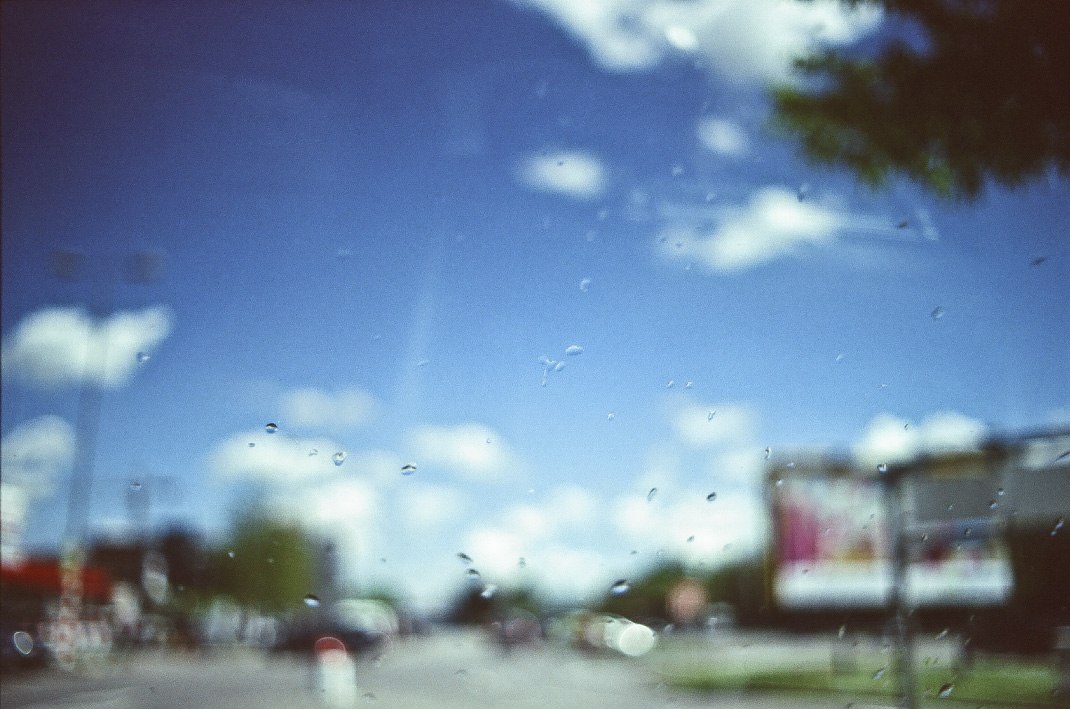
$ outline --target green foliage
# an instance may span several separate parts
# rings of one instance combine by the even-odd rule
[[[242,604],[271,614],[299,608],[305,595],[316,590],[316,567],[313,541],[298,527],[263,518],[249,518],[240,522],[234,531],[221,571],[222,590]]]
[[[1070,41],[1070,3],[1011,0],[868,0],[882,5],[902,26],[919,28],[924,36],[921,48],[902,41],[888,43],[873,56],[857,57],[830,50],[799,59],[795,65],[807,80],[803,88],[785,86],[774,89],[775,125],[799,139],[809,157],[819,163],[846,165],[865,183],[880,187],[893,174],[904,174],[942,197],[975,198],[989,179],[1013,187],[1052,168],[1070,175]]]

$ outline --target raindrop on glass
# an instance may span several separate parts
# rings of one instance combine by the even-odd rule
[[[678,164],[674,164],[671,169],[671,173],[673,177],[678,177],[684,174],[684,169],[682,165]]]
[[[618,579],[611,587],[610,592],[614,595],[622,595],[630,591],[630,585],[626,579]]]
[[[997,494],[998,496],[1002,496],[1005,494],[1005,490],[1002,488],[998,488],[997,490]]]
[[[566,367],[566,363],[563,361],[559,361],[554,364],[553,369],[554,372],[560,372]]]
[[[717,499],[716,498],[717,496],[716,492],[710,492],[706,497],[707,502],[712,502]]]
[[[646,498],[648,502],[652,501],[656,496],[658,491],[656,487],[652,487],[648,492]]]
[[[254,448],[256,444],[254,443],[256,442],[249,442],[248,445],[249,448]]]
[[[481,578],[479,571],[473,568],[469,568],[466,572],[467,578],[471,580],[477,580]]]
[[[318,449],[313,448],[309,451],[308,456],[312,457],[318,455]]]
[[[712,421],[716,414],[716,410],[712,410],[708,412],[707,417],[707,421],[710,422]]]
[[[493,597],[497,590],[497,586],[494,584],[487,584],[479,595],[484,599],[489,599]]]
[[[235,557],[235,552],[233,551],[228,551],[227,554],[229,558],[234,559]]]
[[[839,639],[843,639],[845,637],[846,631],[846,625],[841,625],[838,631],[837,635]]]
[[[1051,532],[1051,536],[1055,536],[1064,526],[1064,518],[1059,518]]]
[[[932,319],[937,320],[943,317],[945,312],[942,306],[938,306],[931,311],[930,315]]]
[[[991,500],[989,504],[989,508],[990,510],[994,510],[998,508],[999,504],[995,500]]]
[[[693,543],[695,539],[695,537],[694,535],[690,535],[687,539],[687,543]]]
[[[936,639],[939,640],[946,638],[949,633],[949,630],[950,629],[946,628],[936,635]]]
[[[347,458],[347,453],[344,451],[337,451],[332,457],[333,462],[337,466],[341,466]]]
[[[879,680],[884,676],[886,668],[882,667],[875,672],[873,676],[873,680]]]
[[[579,284],[579,289],[583,292],[588,292],[593,281],[589,278],[583,278]]]
[[[320,599],[316,595],[312,594],[308,594],[304,597],[303,601],[306,606],[312,608],[316,608],[320,606]]]
[[[689,389],[693,388],[694,384],[694,382],[690,380],[688,380],[685,384],[685,389]]]
[[[939,698],[946,698],[950,696],[954,690],[954,684],[948,683],[941,686],[938,693]]]
[[[767,447],[764,450],[764,458],[765,460],[769,460],[771,456],[771,448]]]
[[[968,537],[972,535],[972,528],[968,527],[967,526],[964,530],[964,537]]]
[[[518,557],[518,564],[517,564],[519,568],[526,568],[527,563],[525,558],[524,557],[520,557],[519,559]]]
[[[949,504],[948,506],[947,504],[946,510],[949,512],[953,511],[953,504]]]
[[[777,479],[775,483],[776,486],[778,487],[782,487],[783,485],[783,479]]]
[[[142,489],[142,483],[139,481],[133,481],[130,485],[131,490],[136,491],[138,491]]]
[[[809,183],[802,183],[797,190],[797,200],[800,202],[804,201],[809,193],[811,188]]]
[[[270,434],[275,434],[278,430],[278,426],[275,422],[270,422],[265,425],[265,431]]]
[[[17,652],[25,656],[29,655],[33,652],[34,642],[32,636],[28,633],[24,631],[15,631],[12,636],[12,642]]]
[[[844,358],[844,354],[841,353],[836,355],[835,360],[837,362],[842,362]]]
[[[584,349],[581,345],[573,344],[568,346],[565,350],[565,354],[569,356],[575,356],[583,353]]]
[[[882,474],[887,472],[888,471],[888,467],[886,463],[882,463],[877,466],[877,468],[878,472]]]
[[[611,411],[607,413],[607,420],[611,421],[615,419],[615,413]]]
[[[402,475],[411,475],[415,473],[418,467],[414,464],[410,463],[405,465],[401,469]]]
[[[666,382],[665,388],[668,389],[673,387],[675,383],[674,380],[671,379]]]
[[[144,352],[138,352],[136,356],[136,360],[138,364],[143,364],[147,363],[150,359],[150,355]]]
[[[470,556],[463,552],[458,552],[456,557],[466,564],[470,564],[473,560]]]

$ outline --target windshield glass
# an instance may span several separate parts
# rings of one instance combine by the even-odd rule
[[[848,634],[866,617],[874,655],[859,661],[868,681],[892,661],[879,657],[895,598],[898,523],[929,536],[903,562],[971,560],[915,571],[909,603],[947,610],[937,620],[955,657],[985,611],[1010,607],[1021,590],[1056,582],[1021,575],[1024,567],[1066,568],[1070,399],[1067,137],[1065,21],[1059,8],[1032,26],[999,3],[940,3],[996,59],[981,67],[949,25],[889,2],[659,0],[300,3],[3,3],[3,642],[21,632],[11,657],[84,668],[85,645],[58,639],[62,622],[107,633],[106,650],[240,645],[359,657],[360,695],[405,704],[389,673],[420,672],[445,652],[451,696],[503,701],[453,622],[490,645],[534,644],[644,658],[643,691],[676,698],[673,671],[717,626]],[[1035,646],[1051,652],[1057,627],[1070,624],[1064,597],[1045,604]],[[941,488],[920,461],[955,457],[954,480]],[[1017,556],[1014,529],[1046,543],[1033,564]],[[531,654],[523,686],[545,687]],[[902,492],[907,517],[886,502]],[[906,609],[920,633],[930,622]]]

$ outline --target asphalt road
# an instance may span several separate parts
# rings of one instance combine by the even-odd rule
[[[344,691],[329,688],[315,663],[239,650],[192,654],[164,653],[144,654],[74,674],[50,671],[4,678],[0,700],[5,709],[26,708],[149,709],[179,707],[253,707],[260,709],[329,706],[368,706],[412,709],[486,707],[611,707],[618,709],[657,707],[744,707],[762,709],[784,709],[788,707],[844,707],[843,699],[798,698],[743,695],[693,695],[665,688],[651,662],[610,655],[590,655],[551,645],[502,651],[477,633],[442,632],[428,637],[398,641],[378,658],[361,658],[352,666],[342,666]]]

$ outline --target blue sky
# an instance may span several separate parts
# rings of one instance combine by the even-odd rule
[[[709,566],[755,548],[765,533],[758,488],[765,452],[832,446],[872,461],[1070,421],[1066,230],[1070,220],[1069,184],[1052,175],[1013,192],[992,186],[976,204],[944,204],[905,183],[872,193],[842,171],[808,165],[790,140],[770,131],[766,88],[789,77],[789,57],[813,45],[873,41],[889,28],[879,14],[845,15],[836,3],[499,0],[472,3],[242,4],[4,3],[3,33],[3,481],[26,501],[21,540],[28,548],[56,545],[64,528],[81,382],[87,377],[101,393],[89,526],[114,535],[126,531],[129,482],[142,480],[155,523],[183,519],[217,534],[252,501],[342,539],[347,573],[363,585],[392,584],[428,606],[466,582],[455,553],[468,552],[489,583],[529,581],[563,596],[599,590],[668,554]],[[162,277],[148,284],[123,279],[125,259],[146,251],[162,257]],[[61,249],[85,255],[81,278],[69,282],[52,274],[52,254]]]

